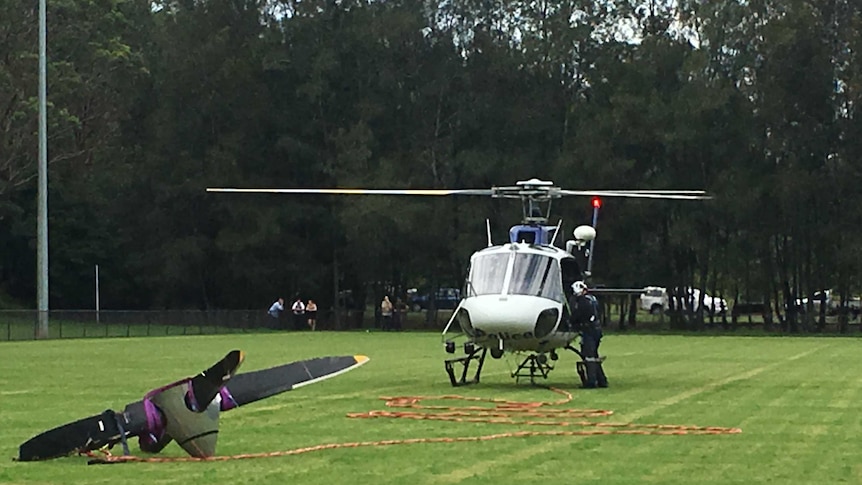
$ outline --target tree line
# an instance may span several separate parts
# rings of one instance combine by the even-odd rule
[[[599,1],[281,0],[53,0],[48,3],[49,263],[51,308],[92,308],[94,265],[99,265],[102,308],[263,308],[278,296],[315,298],[325,308],[342,303],[336,295],[375,299],[393,288],[459,286],[471,251],[484,246],[486,217],[499,241],[521,213],[505,201],[477,199],[207,194],[205,187],[487,188],[539,176],[569,189],[705,189],[716,197],[708,202],[606,200],[599,221],[595,267],[595,283],[613,286],[697,286],[733,301],[764,302],[789,331],[800,322],[790,302],[827,287],[846,298],[862,290],[860,227],[862,223],[859,104],[862,87],[862,6],[850,0]],[[7,304],[35,305],[38,11],[34,3],[0,0],[0,238],[0,289]],[[568,230],[590,220],[589,201],[565,199],[554,208]]]

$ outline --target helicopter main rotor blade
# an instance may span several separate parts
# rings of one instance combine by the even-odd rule
[[[641,193],[646,194],[669,194],[692,195],[706,195],[706,191],[702,190],[600,190],[596,192],[609,193],[633,193],[637,194]]]
[[[492,195],[492,191],[488,189],[466,189],[456,190],[434,189],[351,189],[345,188],[323,189],[302,189],[298,188],[290,189],[266,188],[207,188],[206,192],[239,193],[267,193],[290,194],[332,194],[355,195],[403,195],[426,196],[471,195],[483,195],[487,196]]]
[[[591,191],[569,190],[560,190],[560,195],[587,196],[612,197],[659,199],[686,200],[709,200],[713,197],[708,195],[667,192],[661,191],[657,192],[631,191]]]

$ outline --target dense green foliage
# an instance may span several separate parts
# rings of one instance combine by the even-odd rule
[[[862,290],[859,230],[862,220],[859,101],[862,78],[862,6],[849,0],[641,1],[500,2],[404,0],[384,1],[221,1],[61,0],[48,3],[49,183],[51,308],[91,308],[94,264],[100,265],[102,308],[259,308],[299,292],[330,307],[341,290],[374,294],[385,286],[458,285],[469,253],[484,243],[484,218],[489,217],[498,239],[518,215],[518,207],[491,200],[244,196],[206,194],[205,186],[484,188],[539,176],[567,188],[707,189],[717,197],[709,203],[608,201],[600,223],[597,281],[620,286],[697,284],[732,300],[769,301],[784,323],[783,302],[828,286],[845,296]],[[35,216],[37,48],[36,9],[27,2],[0,0],[0,235],[0,290],[30,307],[35,295]],[[555,209],[569,229],[589,219],[586,201],[566,200]]]
[[[603,345],[611,388],[598,390],[576,390],[575,355],[566,351],[545,384],[573,392],[573,401],[550,409],[612,409],[613,416],[586,420],[596,422],[739,427],[741,434],[709,436],[678,435],[556,436],[512,437],[481,442],[431,443],[324,450],[301,455],[201,463],[141,463],[106,467],[86,466],[86,457],[70,457],[47,462],[13,463],[21,443],[44,430],[138,400],[151,389],[195,373],[236,347],[247,351],[242,373],[301,359],[327,355],[367,354],[371,361],[349,373],[222,414],[220,421],[218,455],[276,452],[317,445],[367,441],[479,436],[524,431],[608,430],[560,423],[538,426],[399,419],[349,419],[347,413],[411,410],[386,407],[381,396],[437,396],[458,394],[474,398],[496,398],[523,402],[556,401],[563,396],[523,382],[515,384],[508,374],[513,362],[488,360],[479,386],[451,389],[441,361],[445,357],[437,333],[289,332],[274,334],[130,339],[90,339],[3,343],[0,365],[0,426],[4,431],[0,446],[0,482],[11,484],[103,484],[134,483],[185,484],[200,477],[212,483],[300,484],[517,484],[534,483],[635,484],[859,483],[858,438],[862,430],[857,404],[862,397],[857,340],[819,337],[782,338],[609,335]],[[427,400],[421,404],[449,406],[488,405],[453,400]],[[173,442],[160,455],[180,458],[186,454]],[[142,456],[135,439],[129,445],[135,455]]]

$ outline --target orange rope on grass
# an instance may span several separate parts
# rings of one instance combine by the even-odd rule
[[[492,435],[495,437],[548,435],[557,436],[624,434],[729,434],[742,433],[740,428],[732,428],[685,425],[639,424],[588,421],[580,418],[610,417],[614,411],[597,409],[548,409],[552,406],[557,406],[569,403],[572,399],[571,393],[557,388],[547,388],[566,397],[560,400],[549,402],[524,402],[495,399],[447,395],[434,397],[418,396],[383,397],[387,407],[412,409],[408,411],[393,411],[383,410],[347,414],[352,418],[393,418],[537,426],[579,427],[584,428],[610,428],[608,429],[591,429],[540,431],[524,431]],[[420,402],[428,400],[455,400],[492,403],[495,407],[425,405]]]
[[[651,435],[716,435],[741,433],[741,429],[709,426],[615,423],[611,422],[591,421],[583,419],[612,416],[611,410],[591,409],[551,408],[569,403],[572,399],[571,393],[557,388],[547,388],[565,397],[556,401],[542,402],[523,402],[489,398],[467,397],[458,395],[382,397],[387,408],[410,409],[406,411],[377,410],[360,413],[349,413],[346,417],[358,419],[387,418],[552,427],[575,429],[523,430],[474,436],[398,439],[324,444],[281,451],[200,458],[190,457],[145,457],[112,455],[108,450],[100,450],[100,454],[88,452],[91,464],[135,462],[163,463],[172,462],[223,461],[239,459],[287,456],[334,449],[431,443],[450,443],[487,441],[506,438],[545,436]],[[487,403],[494,406],[460,406],[428,405],[421,402],[432,401],[459,401]]]

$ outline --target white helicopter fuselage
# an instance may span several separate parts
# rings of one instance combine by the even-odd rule
[[[569,345],[578,335],[568,326],[564,279],[579,277],[580,272],[573,256],[565,250],[553,246],[522,243],[509,243],[499,246],[491,246],[472,254],[463,299],[458,306],[443,333],[445,339],[449,333],[463,332],[473,344],[493,350],[504,351],[527,351],[542,353]]]

